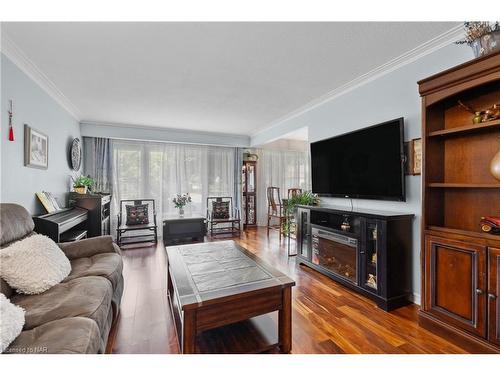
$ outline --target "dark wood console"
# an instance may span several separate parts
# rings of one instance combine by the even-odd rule
[[[380,308],[388,311],[410,303],[411,299],[412,251],[412,220],[414,215],[370,210],[352,211],[337,207],[299,206],[297,210],[297,253],[299,264],[304,264],[330,277],[336,281],[374,300]]]

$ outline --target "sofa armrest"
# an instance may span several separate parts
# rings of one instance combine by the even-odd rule
[[[101,236],[81,240],[80,241],[65,243],[59,243],[58,245],[69,259],[73,259],[86,257],[90,257],[97,254],[106,253],[116,253],[121,255],[121,251],[119,247],[114,243],[111,236]]]

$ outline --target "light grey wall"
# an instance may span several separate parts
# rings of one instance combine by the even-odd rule
[[[421,137],[421,104],[416,81],[471,59],[474,55],[466,46],[449,45],[347,93],[331,100],[311,110],[271,128],[252,137],[252,145],[257,146],[301,127],[308,126],[310,141],[312,142],[403,116],[405,120],[405,140]],[[406,176],[406,183],[407,190],[406,202],[392,202],[358,199],[353,201],[355,208],[366,208],[381,209],[415,214],[413,229],[413,290],[415,299],[418,303],[420,299],[420,231],[421,209],[421,181],[420,176]],[[348,199],[323,199],[324,203],[350,207]]]
[[[73,138],[80,137],[80,127],[78,122],[62,108],[39,86],[35,83],[4,55],[1,54],[1,158],[1,184],[0,201],[17,203],[22,205],[33,214],[43,213],[43,208],[37,200],[35,193],[42,190],[54,193],[59,202],[66,204],[67,194],[71,185],[70,175],[73,173],[69,166],[68,157],[68,148]],[[49,165],[47,170],[35,169],[24,166],[24,123],[48,135],[49,141]],[[8,108],[10,98],[14,103],[14,113],[13,120],[15,135],[15,142],[8,142]]]
[[[250,137],[245,135],[210,132],[195,131],[179,129],[114,124],[106,124],[86,122],[81,122],[81,128],[82,136],[132,140],[151,141],[156,141],[210,145],[242,147],[248,147],[250,144]]]

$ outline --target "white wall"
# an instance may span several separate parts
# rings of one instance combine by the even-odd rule
[[[303,152],[309,152],[309,142],[307,141],[296,140],[286,139],[279,139],[272,142],[262,145],[262,148],[266,149],[277,150],[285,150]]]
[[[80,136],[79,123],[40,87],[4,55],[0,53],[1,71],[1,176],[1,187],[0,202],[19,203],[34,215],[44,212],[34,193],[42,190],[54,193],[60,204],[66,204],[67,194],[71,185],[70,175],[74,173],[70,168],[68,160],[68,148],[74,138]],[[47,170],[24,167],[24,127],[25,123],[47,135],[49,139],[49,154],[48,161],[49,165]],[[14,101],[14,111],[13,122],[15,134],[15,142],[8,141],[8,113],[9,99]]]
[[[312,142],[403,116],[405,120],[405,140],[421,137],[421,104],[416,81],[471,59],[473,54],[466,46],[448,45],[407,65],[401,67],[368,83],[275,126],[252,137],[252,145],[256,146],[307,125],[309,129],[309,140]],[[354,199],[354,208],[366,208],[381,209],[406,213],[413,213],[415,217],[413,227],[413,290],[416,302],[420,301],[420,231],[421,207],[421,176],[406,176],[407,193],[405,202],[392,202]],[[348,206],[349,202],[345,199],[323,199],[323,203]]]

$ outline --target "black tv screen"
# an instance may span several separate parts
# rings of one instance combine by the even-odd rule
[[[404,121],[402,117],[394,120],[331,138],[311,143],[312,190],[320,196],[356,198],[405,201],[404,164],[404,151],[403,146],[404,134]]]

